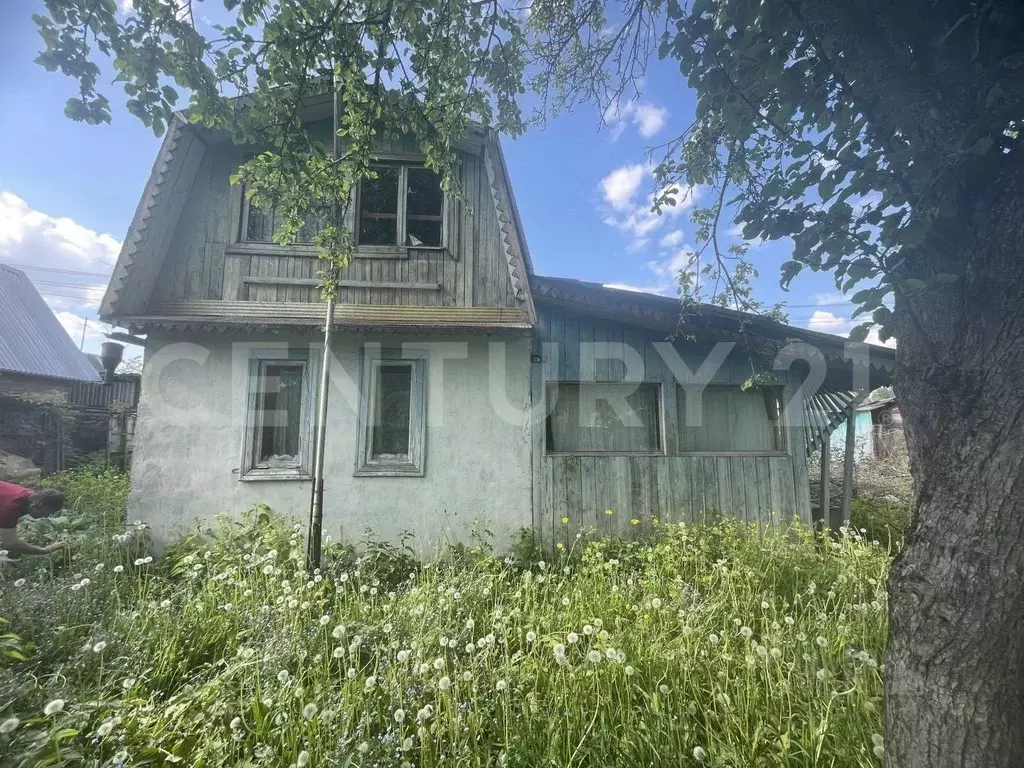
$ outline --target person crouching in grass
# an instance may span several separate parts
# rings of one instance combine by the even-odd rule
[[[58,541],[43,547],[36,546],[20,539],[17,532],[17,524],[21,517],[28,515],[34,518],[47,518],[61,510],[65,503],[65,494],[52,488],[35,491],[11,483],[0,481],[0,550],[6,550],[11,556],[26,555],[44,555],[66,548],[67,542]]]

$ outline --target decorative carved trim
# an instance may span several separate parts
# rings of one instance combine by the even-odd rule
[[[112,315],[116,310],[123,289],[135,260],[145,241],[158,199],[163,194],[169,168],[175,159],[176,152],[184,134],[185,121],[176,113],[170,122],[167,135],[160,149],[148,182],[132,221],[103,300],[100,314],[103,318]]]
[[[514,295],[521,301],[525,299],[525,293],[522,282],[525,275],[521,277],[518,273],[518,264],[522,262],[522,254],[518,252],[518,243],[514,230],[515,226],[511,219],[510,210],[504,195],[503,181],[495,170],[491,152],[488,148],[484,153],[484,161],[493,204],[496,212],[504,254]]]

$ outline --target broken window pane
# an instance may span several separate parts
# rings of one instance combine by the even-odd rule
[[[420,167],[408,167],[408,176],[406,218],[406,244],[410,246],[440,246],[442,242],[442,225],[443,195],[440,185],[440,177],[431,170]]]
[[[412,374],[412,366],[407,364],[384,364],[378,370],[377,381],[376,404],[373,427],[371,457],[376,458],[408,457],[409,451]]]
[[[256,430],[256,466],[261,467],[293,467],[299,465],[299,449],[304,367],[301,363],[280,363],[266,362],[262,364],[257,399]]]
[[[400,168],[393,166],[381,166],[374,169],[378,175],[378,179],[367,179],[361,182],[359,204],[358,243],[365,245],[398,245],[398,196]]]

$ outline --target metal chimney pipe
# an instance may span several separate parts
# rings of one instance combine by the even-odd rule
[[[104,369],[104,384],[109,385],[113,383],[115,372],[122,361],[125,347],[121,344],[113,342],[104,342],[101,346],[101,350],[100,359]]]

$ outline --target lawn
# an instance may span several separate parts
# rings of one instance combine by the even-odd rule
[[[508,555],[490,553],[486,544],[453,550],[439,562],[422,566],[401,549],[370,541],[354,548],[330,544],[323,570],[311,577],[305,572],[301,531],[263,509],[177,543],[160,557],[150,555],[144,526],[121,523],[126,480],[120,476],[78,474],[58,479],[79,511],[51,525],[78,541],[73,561],[28,559],[4,571],[0,609],[15,637],[0,642],[0,766],[135,766],[573,766],[880,766],[883,654],[887,629],[885,583],[890,557],[885,549],[847,533],[824,544],[799,527],[762,534],[731,524],[653,527],[631,542],[582,539],[553,561],[520,544]]]

